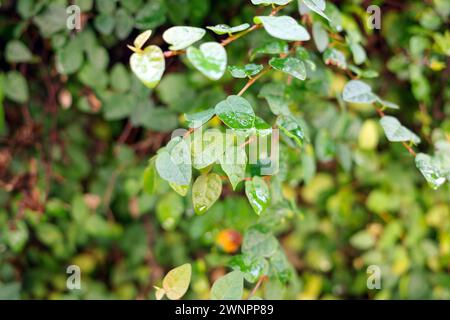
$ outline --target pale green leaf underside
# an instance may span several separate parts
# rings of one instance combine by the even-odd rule
[[[217,129],[211,129],[204,132],[200,132],[196,131],[192,135],[193,138],[191,144],[191,152],[193,159],[193,166],[197,169],[202,169],[214,163],[220,159],[224,153],[228,146],[232,145],[234,141],[234,137],[230,134],[226,134]]]
[[[243,180],[245,177],[247,160],[247,156],[244,148],[237,146],[231,146],[227,148],[227,149],[224,155],[221,159],[221,166],[224,171],[227,175],[234,190],[239,182]]]
[[[329,42],[329,39],[328,34],[324,28],[323,27],[321,23],[315,22],[313,25],[312,31],[314,42],[319,52],[324,52],[328,46]]]
[[[215,281],[211,289],[211,300],[240,300],[243,295],[243,285],[244,277],[242,272],[238,271],[233,271],[220,278]]]
[[[254,18],[255,23],[262,23],[266,31],[272,36],[279,39],[291,41],[305,41],[310,40],[310,36],[307,30],[303,26],[299,25],[295,19],[289,16],[282,16],[278,17],[272,16],[258,16]]]
[[[154,88],[160,81],[165,69],[165,60],[164,55],[161,49],[158,46],[152,45],[144,49],[143,53],[133,53],[130,58],[130,65],[133,72],[146,86],[150,88]]]
[[[389,141],[394,142],[405,142],[410,141],[415,144],[419,144],[421,140],[418,136],[411,131],[400,123],[399,120],[394,117],[390,116],[384,116],[380,121],[381,126],[382,126],[386,136]]]
[[[223,46],[218,43],[214,42],[207,42],[200,45],[199,49],[194,47],[189,47],[187,50],[187,57],[194,67],[207,77],[212,80],[219,80],[223,75],[226,69],[227,61],[227,55],[225,50]]]
[[[371,87],[365,83],[359,80],[353,80],[348,82],[344,88],[343,95],[343,100],[350,103],[370,104],[375,102],[378,98],[372,91]]]
[[[242,252],[251,256],[258,257],[269,257],[273,255],[276,251],[278,247],[278,242],[276,238],[272,234],[267,232],[263,232],[257,228],[250,228],[245,234],[243,241],[242,248]]]
[[[165,180],[180,185],[189,185],[191,178],[192,172],[190,152],[189,147],[185,141],[182,138],[178,137],[170,141],[167,146],[158,153],[156,160],[156,167],[158,174]]]
[[[261,72],[263,69],[263,65],[257,64],[248,64],[243,67],[237,66],[229,66],[228,69],[233,77],[236,78],[245,78],[254,76]]]
[[[164,277],[163,282],[163,288],[165,293],[169,299],[173,300],[177,300],[181,298],[186,292],[189,286],[191,277],[191,264],[185,264],[173,269]]]
[[[425,178],[430,186],[432,188],[436,190],[446,181],[446,177],[442,174],[440,169],[433,159],[433,158],[428,155],[422,153],[418,153],[415,159],[415,162],[417,167]]]
[[[290,75],[300,80],[306,80],[306,68],[304,62],[299,59],[291,57],[287,58],[272,58],[268,63],[275,69],[281,71]]]
[[[176,26],[170,28],[163,33],[163,40],[172,45],[168,48],[171,50],[183,50],[187,48],[196,42],[202,39],[206,33],[205,29],[195,27],[183,26]]]
[[[231,34],[239,32],[246,30],[250,27],[250,24],[246,23],[237,26],[231,27],[230,26],[225,24],[221,24],[213,26],[208,26],[207,29],[208,29],[219,35],[227,34]]]
[[[326,4],[324,0],[303,0],[303,3],[311,10],[328,20],[330,20],[330,18],[324,13],[325,7],[326,9]]]

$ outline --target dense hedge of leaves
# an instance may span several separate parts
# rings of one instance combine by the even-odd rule
[[[367,1],[270,0],[122,0],[34,0],[2,1],[0,15],[0,298],[78,298],[161,299],[198,298],[202,299],[259,298],[269,299],[326,298],[450,298],[450,96],[449,75],[450,37],[448,20],[450,7],[447,1],[375,1],[381,8],[381,30],[368,28]],[[224,165],[213,151],[191,165],[173,163],[172,155],[196,159],[195,142],[184,143],[198,127],[221,133],[227,126],[247,139],[254,134],[270,134],[273,127],[281,130],[279,171],[270,177],[261,175],[262,164]],[[66,267],[75,264],[81,268],[82,290],[66,289]],[[67,30],[67,7],[72,4],[80,6],[82,30]],[[366,269],[372,264],[381,267],[382,289],[368,290]],[[245,158],[248,141],[232,148],[236,157]],[[184,137],[171,139],[171,131],[179,127],[190,129]]]

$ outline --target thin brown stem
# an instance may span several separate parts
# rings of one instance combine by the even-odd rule
[[[239,93],[236,95],[241,96],[254,84],[254,83],[271,69],[271,67],[269,66],[258,74],[258,75],[253,78],[249,79],[249,80]]]
[[[247,300],[251,299],[257,291],[261,285],[267,278],[267,276],[261,276],[258,280],[255,286],[249,294],[247,298]]]

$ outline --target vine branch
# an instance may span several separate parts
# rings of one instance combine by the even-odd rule
[[[261,285],[267,278],[267,276],[261,276],[258,280],[255,286],[249,294],[247,298],[247,300],[251,299],[252,296],[253,298],[253,296],[257,291]]]
[[[402,144],[409,153],[414,157],[418,156],[417,155],[417,154],[411,146],[404,141],[403,140]],[[381,119],[382,118],[385,116],[385,112],[384,114],[383,110],[376,108],[376,110]]]
[[[234,35],[229,35],[226,39],[222,40],[220,44],[224,47],[238,39],[262,27],[262,24],[255,24],[248,29]],[[168,50],[170,51],[165,51],[164,54],[165,58],[181,55],[185,54],[187,52],[184,50],[172,51]],[[282,5],[276,7],[271,11],[270,16],[274,16],[275,15],[287,5]]]

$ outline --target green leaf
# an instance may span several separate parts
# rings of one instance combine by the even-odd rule
[[[362,78],[375,78],[379,76],[378,72],[377,72],[374,70],[369,69],[365,70],[363,70],[360,68],[354,65],[349,65],[348,68],[359,77]]]
[[[0,287],[0,300],[20,300],[21,298],[21,294],[22,286],[20,282],[10,282],[8,283],[2,283]],[[8,266],[8,264],[5,265]]]
[[[291,57],[285,58],[272,58],[268,63],[275,69],[291,75],[300,80],[306,80],[306,69],[304,63],[299,59]]]
[[[113,89],[119,92],[126,92],[130,90],[131,84],[131,82],[129,74],[125,66],[121,63],[116,63],[111,70],[110,78],[110,82]]]
[[[143,177],[142,181],[143,189],[146,193],[151,195],[155,192],[157,184],[157,180],[155,164],[155,158],[152,158],[149,162],[149,163],[146,169],[144,170]]]
[[[277,120],[277,124],[284,134],[290,138],[294,140],[299,147],[302,147],[305,140],[307,140],[304,128],[302,126],[297,120],[294,116],[287,116],[281,115],[283,116],[279,116]]]
[[[211,174],[199,176],[193,185],[192,194],[193,203],[194,209],[197,214],[202,214],[206,212],[219,198],[222,191],[222,182],[220,176],[212,172]]]
[[[246,23],[233,27],[231,27],[225,24],[220,24],[213,26],[208,26],[207,29],[211,30],[218,35],[229,34],[237,33],[248,29],[251,26],[247,23]]]
[[[197,93],[193,89],[191,84],[187,76],[181,73],[169,73],[164,77],[160,83],[157,88],[157,93],[162,102],[167,105],[171,109],[178,112],[185,111],[185,112],[189,111],[192,106],[193,105],[197,104]]]
[[[159,108],[153,106],[147,101],[139,101],[136,105],[131,112],[130,119],[134,127],[135,126],[141,126],[147,129],[157,131],[165,132],[169,132],[176,128],[178,124],[178,120],[176,114],[166,108]]]
[[[178,195],[172,192],[170,192],[161,197],[156,207],[156,214],[162,228],[165,230],[171,231],[175,229],[181,218],[183,214],[184,210],[183,199]]]
[[[4,102],[5,92],[4,94],[5,86],[5,82],[6,78],[4,74],[0,72],[0,135],[4,133],[5,127],[5,117],[4,106]]]
[[[366,230],[362,230],[353,235],[350,239],[350,244],[354,247],[361,250],[367,250],[373,247],[375,243],[375,239],[373,235],[367,231]]]
[[[266,136],[271,134],[272,132],[272,127],[263,119],[257,116],[255,118],[255,126],[256,134],[260,136]]]
[[[394,117],[390,116],[384,116],[380,121],[381,126],[382,126],[386,136],[389,141],[394,142],[405,142],[410,141],[416,144],[420,144],[421,140],[418,136],[400,123],[399,120]]]
[[[171,300],[177,300],[184,296],[188,289],[190,283],[191,277],[191,269],[192,269],[190,264],[185,264],[173,269],[164,277],[163,282],[163,288],[167,297]]]
[[[309,144],[305,146],[304,150],[305,151],[301,153],[302,175],[304,180],[307,185],[314,177],[315,177],[317,169],[316,162],[312,145]]]
[[[244,277],[241,271],[233,271],[216,280],[213,285],[211,289],[211,300],[238,300],[242,299],[243,293],[243,287]]]
[[[323,59],[325,64],[329,65],[333,65],[345,70],[346,68],[347,70],[347,64],[345,56],[342,52],[333,48],[330,48],[326,49],[323,55]]]
[[[189,185],[179,185],[172,182],[169,182],[169,186],[178,194],[184,197],[185,196],[187,195],[189,189]]]
[[[237,146],[231,146],[227,148],[225,153],[223,157],[221,157],[221,166],[224,171],[227,175],[229,179],[234,191],[237,185],[237,184],[245,178],[247,160],[247,156],[244,148]]]
[[[159,175],[165,180],[180,185],[189,185],[190,183],[192,172],[190,152],[189,147],[185,141],[180,136],[171,140],[166,147],[159,152],[156,159],[156,168]]]
[[[264,65],[256,64],[248,64],[243,67],[235,66],[229,66],[228,69],[233,77],[236,78],[250,78],[255,75],[256,75],[262,71],[264,67],[262,66]]]
[[[316,69],[316,65],[314,61],[312,59],[310,54],[305,48],[301,46],[296,48],[295,53],[296,57],[304,62],[311,70],[311,71],[315,71]]]
[[[22,251],[28,241],[29,235],[28,229],[26,223],[21,220],[17,220],[19,221],[15,222],[14,228],[7,228],[6,232],[5,237],[6,242],[13,252],[18,253]]]
[[[251,283],[255,282],[262,276],[267,274],[269,267],[267,260],[261,257],[257,257],[243,254],[244,255],[237,255],[232,258],[229,265],[233,270],[241,271],[244,275],[245,280]]]
[[[98,70],[104,70],[108,67],[109,61],[109,56],[108,52],[104,47],[95,45],[97,46],[88,47],[87,52],[88,59],[93,67]]]
[[[7,43],[5,50],[5,57],[7,62],[12,63],[22,63],[29,62],[33,60],[33,56],[31,52],[26,45],[22,42],[18,40],[12,40]]]
[[[314,22],[313,26],[312,31],[314,42],[319,52],[324,52],[327,48],[329,44],[329,39],[327,31],[323,28],[322,24],[318,22]]]
[[[135,74],[147,87],[152,88],[156,87],[160,80],[164,72],[165,68],[165,60],[164,55],[161,49],[158,46],[153,45],[146,47],[142,53],[132,53],[130,60],[130,65],[132,70]]]
[[[80,69],[82,65],[84,60],[82,48],[81,49],[76,41],[70,41],[65,47],[59,50],[56,55],[56,65],[57,69],[60,74],[68,75],[74,73]]]
[[[96,3],[96,8],[97,8],[99,12],[106,14],[111,14],[115,11],[116,7],[116,1],[114,0],[113,1],[109,0],[97,0]]]
[[[438,165],[434,159],[427,154],[419,153],[415,159],[416,166],[420,171],[427,181],[431,188],[437,190],[440,186],[444,184],[447,178],[442,174],[440,169]]]
[[[140,7],[136,14],[135,19],[135,27],[139,29],[154,29],[163,24],[166,20],[166,8],[165,4],[161,1],[151,1]]]
[[[107,85],[109,80],[108,76],[105,71],[101,70],[97,70],[99,69],[91,63],[85,63],[82,67],[77,74],[80,81],[84,84],[92,88],[101,89],[105,89]]]
[[[286,285],[290,279],[291,277],[291,266],[286,256],[282,250],[277,250],[274,255],[270,258],[270,263],[271,271],[273,272],[280,282]]]
[[[244,236],[242,247],[242,252],[251,256],[256,257],[272,257],[279,248],[277,239],[270,233],[265,231],[258,227],[252,227],[247,230]]]
[[[295,19],[289,16],[282,16],[278,17],[272,16],[258,16],[254,18],[256,24],[262,23],[266,31],[272,36],[283,40],[294,41],[306,41],[310,39],[310,36],[308,32],[303,26],[299,25]]]
[[[193,166],[197,169],[202,169],[214,163],[220,159],[229,145],[233,144],[233,136],[222,133],[219,129],[209,129],[204,132],[202,131],[196,131],[192,134],[193,138],[191,144],[191,151],[193,158]]]
[[[290,111],[289,109],[288,102],[285,95],[285,85],[281,83],[271,83],[264,85],[259,93],[258,98],[265,98],[273,114],[278,115],[282,114],[283,115],[290,115]]]
[[[199,49],[190,46],[187,50],[187,57],[194,67],[207,77],[212,80],[219,80],[223,75],[226,69],[227,63],[227,54],[223,46],[218,43],[214,42],[209,42],[201,44]]]
[[[400,107],[396,104],[379,98],[378,97],[377,102],[380,104],[384,107],[390,109],[400,109]]]
[[[115,25],[115,21],[114,17],[109,14],[100,14],[95,17],[94,22],[95,27],[100,33],[104,35],[108,35],[112,33],[114,29]]]
[[[284,41],[280,40],[275,40],[266,43],[258,47],[253,50],[250,59],[252,60],[257,56],[262,54],[275,55],[286,54],[289,52],[289,48],[288,44]]]
[[[185,118],[188,124],[189,129],[190,128],[198,128],[202,126],[212,118],[215,114],[215,110],[216,109],[212,108],[197,113],[191,114],[185,114]]]
[[[326,4],[324,0],[302,0],[305,5],[311,10],[315,12],[321,16],[328,20],[330,20],[330,18],[324,13],[325,7],[326,9]]]
[[[127,10],[120,8],[116,13],[115,20],[116,18],[115,33],[118,39],[122,40],[127,38],[133,29],[134,25],[134,18],[129,14]]]
[[[5,96],[15,102],[19,103],[23,103],[27,102],[29,98],[29,94],[28,85],[26,80],[20,72],[16,71],[11,71],[7,73],[4,86],[4,92]]]
[[[318,160],[322,162],[327,162],[333,160],[333,159],[336,154],[336,144],[334,140],[332,138],[329,132],[325,129],[321,129],[317,134],[316,136],[315,143],[315,148]]]
[[[66,6],[61,3],[50,3],[40,14],[33,17],[33,21],[38,27],[40,32],[43,37],[47,38],[56,33],[65,29],[66,27],[66,18],[67,20]]]
[[[227,99],[218,103],[215,107],[215,112],[218,117],[229,127],[233,129],[249,129],[254,127],[255,115],[252,107],[248,101],[240,96],[233,95],[226,98]]]
[[[367,58],[366,52],[365,51],[363,47],[358,43],[353,43],[350,45],[350,49],[352,53],[355,64],[359,65],[365,62]]]
[[[372,104],[374,102],[378,100],[378,98],[372,91],[371,87],[365,83],[359,80],[352,80],[348,82],[344,88],[343,95],[343,100],[350,103],[368,104]]]
[[[206,33],[205,29],[200,28],[184,26],[176,26],[170,28],[163,33],[163,38],[165,42],[166,42],[172,45],[168,48],[171,50],[183,50],[187,48],[196,42],[202,39]]]
[[[250,204],[254,210],[256,214],[260,215],[268,206],[270,203],[270,193],[269,188],[263,178],[256,176],[253,179],[245,182],[245,192]]]

